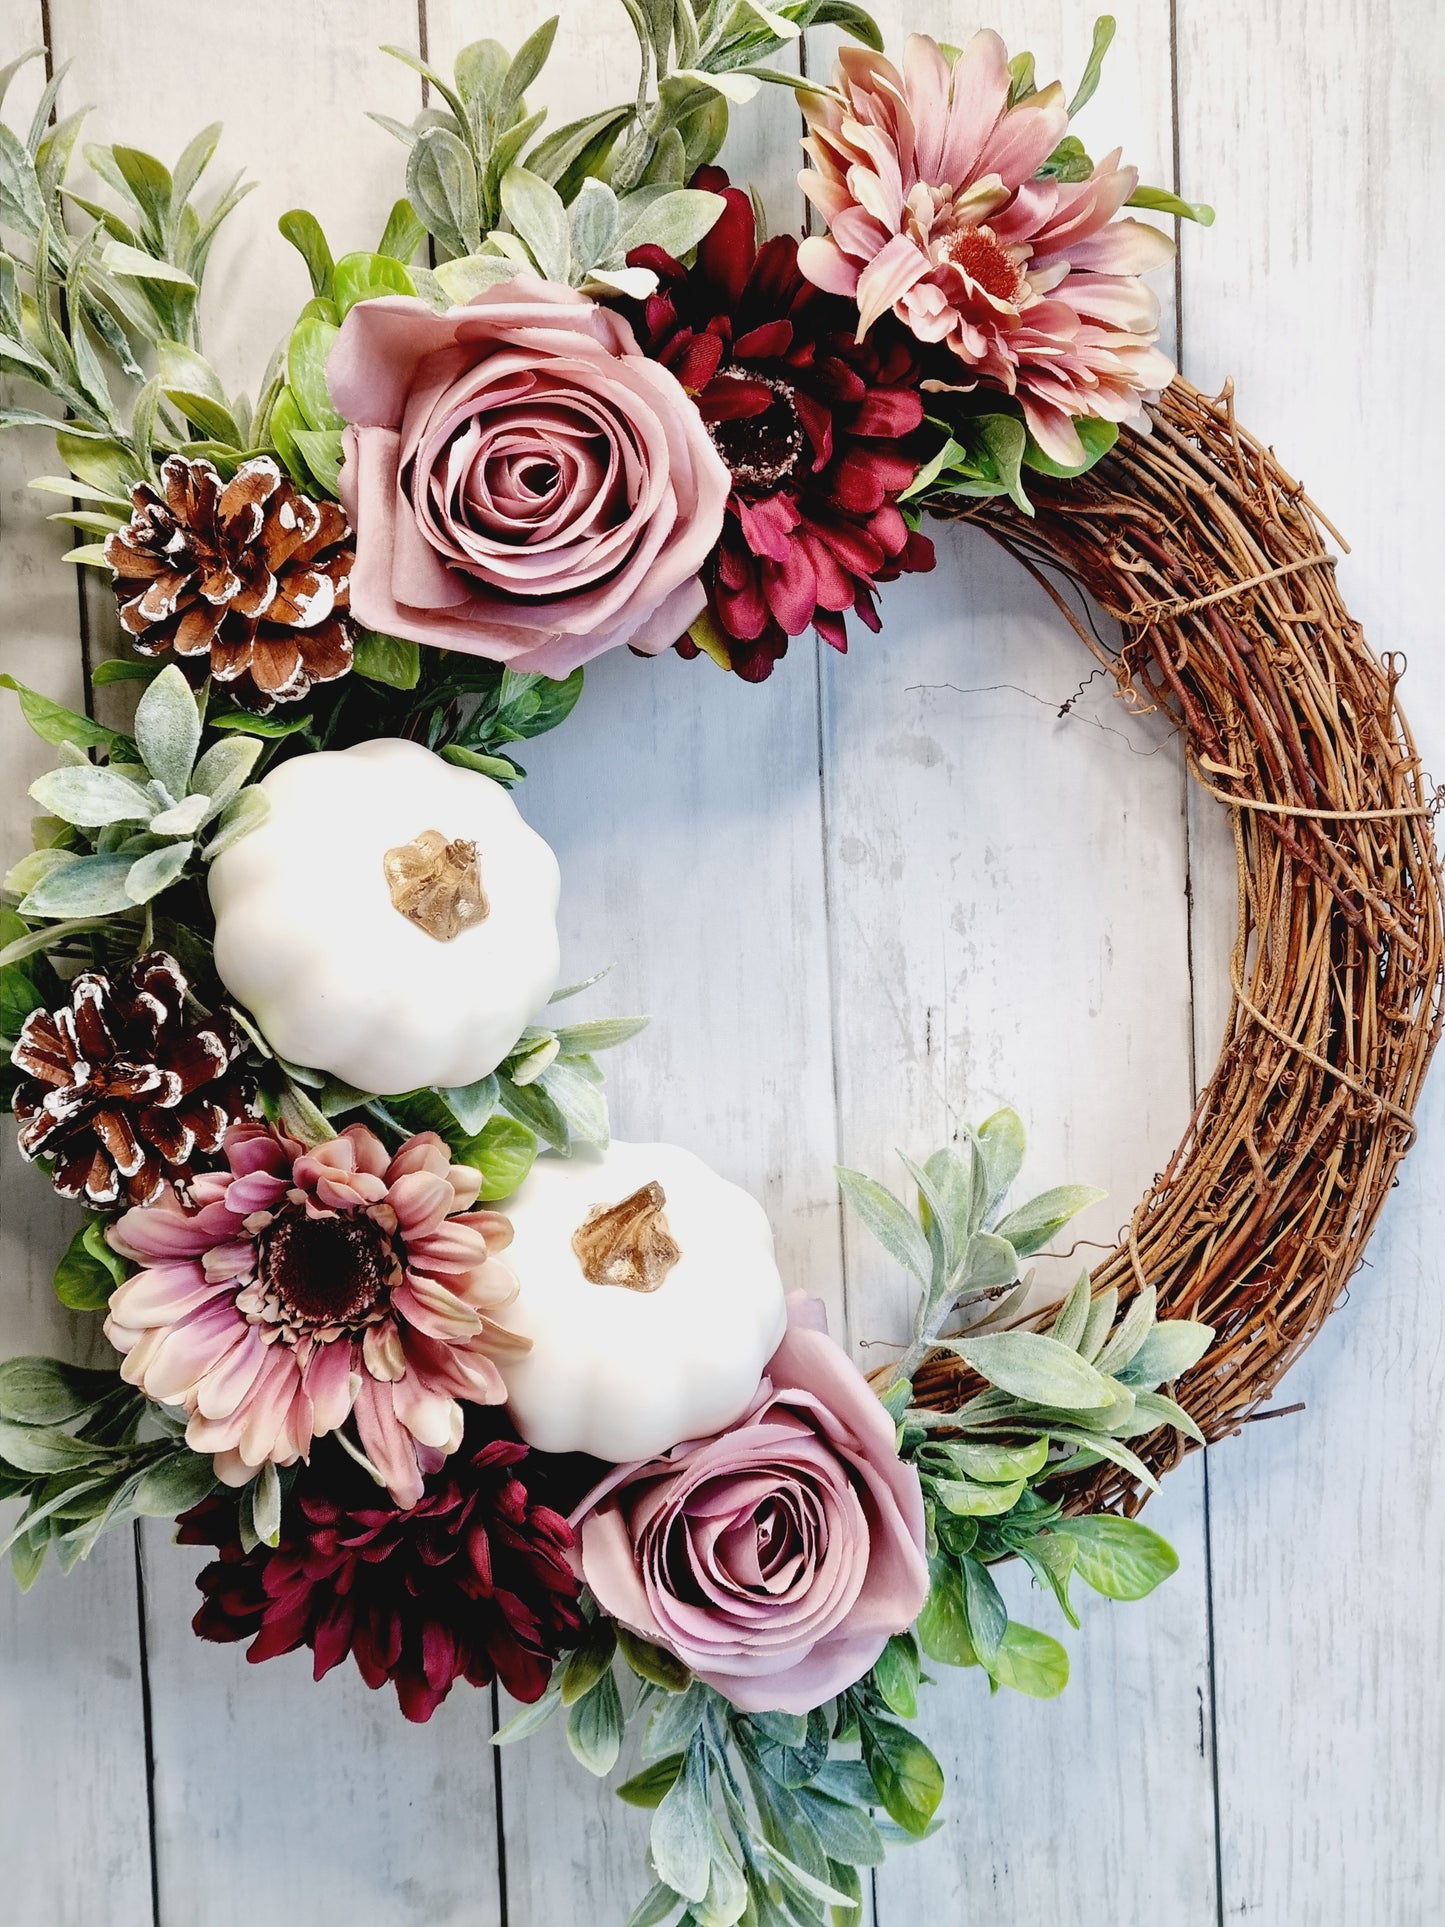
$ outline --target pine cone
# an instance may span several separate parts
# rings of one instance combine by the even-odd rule
[[[154,950],[121,973],[82,972],[72,983],[68,1004],[53,1012],[37,1009],[26,1018],[11,1060],[26,1076],[14,1095],[20,1150],[27,1159],[53,1158],[52,1184],[62,1196],[86,1199],[95,1206],[151,1203],[167,1181],[185,1178],[196,1160],[216,1151],[229,1124],[248,1112],[248,1078],[238,1063],[242,1043],[227,1019],[194,1016],[186,1007],[187,980],[173,958]]]
[[[208,657],[209,674],[264,704],[299,699],[314,683],[334,680],[350,670],[353,652],[348,593],[354,552],[346,519],[336,503],[315,501],[296,489],[269,455],[248,459],[226,483],[210,462],[171,455],[161,468],[162,494],[144,483],[132,491],[132,520],[104,544],[122,625],[140,653],[154,657],[172,648],[182,658]]]

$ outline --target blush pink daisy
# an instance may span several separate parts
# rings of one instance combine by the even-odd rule
[[[890,309],[920,342],[946,345],[972,375],[957,385],[989,387],[1018,398],[1029,428],[1046,454],[1067,467],[1086,459],[1074,422],[1084,416],[1147,427],[1142,404],[1171,380],[1174,366],[1156,346],[1160,304],[1139,277],[1172,259],[1172,243],[1164,233],[1119,214],[1137,186],[1137,173],[1112,152],[1082,182],[1068,183],[1041,172],[1067,132],[1069,117],[1057,82],[1009,107],[1008,53],[996,33],[981,30],[950,65],[935,40],[915,33],[906,42],[902,73],[878,53],[851,45],[841,52],[833,94],[803,96],[811,161],[799,182],[830,230],[801,243],[798,266],[819,287],[856,300],[862,333]]]
[[[113,1293],[105,1331],[125,1357],[121,1375],[152,1399],[188,1414],[187,1444],[214,1457],[217,1475],[228,1485],[244,1485],[266,1464],[286,1465],[308,1457],[312,1441],[354,1419],[361,1448],[399,1506],[412,1507],[422,1496],[423,1476],[459,1447],[464,1426],[460,1401],[500,1405],[506,1392],[493,1355],[527,1344],[495,1321],[517,1291],[515,1278],[493,1255],[510,1241],[512,1227],[501,1214],[475,1210],[480,1174],[452,1163],[445,1143],[433,1132],[414,1136],[392,1157],[374,1134],[358,1124],[311,1150],[268,1126],[247,1123],[231,1128],[223,1142],[228,1169],[194,1178],[183,1198],[168,1190],[159,1202],[127,1211],[107,1233],[113,1248],[144,1267]]]

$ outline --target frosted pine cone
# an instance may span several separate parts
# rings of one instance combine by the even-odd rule
[[[132,520],[104,544],[123,627],[140,653],[153,656],[172,650],[183,659],[207,658],[202,667],[241,696],[267,704],[299,699],[316,683],[334,680],[350,670],[353,652],[349,599],[353,550],[347,520],[335,502],[313,500],[296,489],[269,455],[248,459],[226,483],[211,462],[171,455],[161,467],[161,493],[144,483],[132,491]]]
[[[12,1050],[12,1061],[25,1075],[14,1096],[21,1153],[28,1159],[53,1158],[52,1182],[59,1193],[100,1206],[147,1203],[158,1197],[166,1180],[178,1180],[218,1148],[228,1125],[247,1114],[246,1076],[237,1064],[242,1044],[226,1020],[195,1016],[185,1007],[186,979],[173,958],[156,950],[121,973],[82,972],[71,985],[69,1002],[53,1012],[31,1011]]]

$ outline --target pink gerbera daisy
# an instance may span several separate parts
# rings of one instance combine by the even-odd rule
[[[1070,183],[1041,172],[1066,134],[1070,118],[1057,82],[1011,106],[1007,50],[995,32],[977,32],[950,67],[937,43],[923,34],[908,37],[901,73],[882,56],[860,46],[842,49],[833,93],[803,96],[812,165],[799,181],[831,232],[802,242],[797,265],[817,286],[857,300],[861,334],[890,309],[921,342],[946,345],[970,374],[959,386],[983,385],[1017,397],[1029,428],[1046,454],[1067,467],[1082,464],[1086,452],[1072,422],[1084,416],[1148,426],[1141,403],[1171,380],[1174,367],[1156,346],[1160,304],[1139,277],[1173,257],[1169,237],[1137,220],[1117,217],[1137,186],[1137,172],[1110,153],[1084,181]]]
[[[353,1414],[362,1449],[400,1506],[420,1499],[424,1475],[459,1447],[464,1426],[460,1400],[499,1405],[506,1392],[492,1355],[526,1345],[494,1320],[516,1294],[516,1280],[494,1255],[510,1241],[512,1227],[500,1213],[473,1210],[481,1184],[478,1172],[452,1164],[446,1145],[434,1132],[414,1136],[392,1157],[371,1130],[359,1125],[312,1149],[262,1124],[232,1127],[223,1144],[229,1169],[194,1178],[183,1198],[169,1189],[159,1202],[127,1211],[106,1235],[116,1250],[145,1267],[112,1294],[106,1333],[126,1356],[121,1375],[152,1399],[188,1413],[187,1444],[215,1457],[217,1475],[228,1485],[245,1485],[264,1464],[290,1465]]]

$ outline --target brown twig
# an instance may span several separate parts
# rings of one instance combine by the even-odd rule
[[[1185,737],[1191,771],[1234,816],[1240,918],[1229,969],[1235,993],[1221,1053],[1182,1143],[1132,1216],[1127,1237],[1092,1273],[1095,1292],[1114,1285],[1125,1302],[1145,1283],[1158,1289],[1160,1316],[1202,1317],[1217,1330],[1212,1348],[1176,1391],[1210,1441],[1227,1436],[1256,1414],[1346,1289],[1414,1134],[1412,1116],[1441,1027],[1445,977],[1442,877],[1431,825],[1438,808],[1396,697],[1399,660],[1374,656],[1341,599],[1324,534],[1344,546],[1300,488],[1235,420],[1229,391],[1215,401],[1177,379],[1152,411],[1156,434],[1125,434],[1109,457],[1080,481],[1033,486],[1037,513],[1031,522],[1007,501],[982,501],[944,511],[981,525],[1033,572],[1061,570],[1120,622],[1126,641],[1109,665],[1126,700],[1166,708]],[[1070,1478],[1068,1509],[1137,1511],[1148,1494],[1125,1470],[1106,1464]],[[949,1411],[978,1384],[958,1358],[937,1352],[915,1374],[917,1402]],[[1177,1462],[1183,1441],[1167,1430],[1134,1444],[1156,1473]]]

